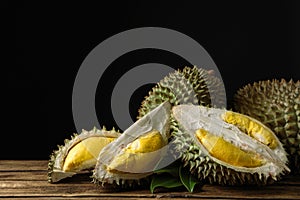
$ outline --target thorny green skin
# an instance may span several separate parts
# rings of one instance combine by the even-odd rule
[[[248,115],[260,121],[274,131],[275,133],[283,144],[289,156],[290,165],[293,173],[300,173],[300,100],[300,81],[295,82],[291,80],[288,83],[285,79],[279,80],[274,79],[272,80],[268,80],[256,82],[249,84],[238,90],[234,97],[234,107],[235,111]]]
[[[95,177],[93,173],[92,178],[93,178],[92,182],[95,184],[103,186],[110,185],[116,188],[124,189],[127,188],[132,188],[139,187],[137,188],[144,187],[148,187],[148,186],[151,181],[151,179],[152,175],[148,175],[150,176],[140,178],[138,177],[135,179],[130,179],[128,180],[119,178],[121,179],[119,179],[117,178],[111,182],[107,182],[105,183],[100,181],[96,178]]]
[[[94,136],[103,136],[107,135],[115,137],[118,137],[120,133],[113,128],[113,129],[109,131],[104,127],[100,130],[96,128],[95,128],[90,131],[83,130],[81,134],[74,133],[71,137],[71,139],[65,139],[64,141],[64,145],[58,145],[58,150],[53,151],[51,155],[50,156],[48,164],[48,182],[53,183],[58,181],[53,179],[53,174],[56,167],[56,165],[60,165],[59,169],[57,170],[61,170],[65,158],[70,148],[79,142],[83,139]],[[62,178],[70,177],[74,175],[76,173],[72,172],[65,172],[61,171],[63,177]],[[93,169],[86,169],[87,171],[91,171]]]
[[[223,82],[220,79],[213,75],[214,72],[199,68],[195,66],[193,68],[189,67],[185,67],[182,71],[180,70],[171,73],[163,79],[150,91],[148,96],[144,99],[140,106],[138,118],[140,118],[159,105],[165,101],[169,101],[171,104],[173,106],[181,104],[190,104],[201,105],[206,106],[225,105],[225,93],[222,89]]]

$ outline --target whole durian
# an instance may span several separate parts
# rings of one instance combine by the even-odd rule
[[[123,133],[121,136],[111,143],[104,147],[98,157],[96,166],[93,173],[93,182],[102,184],[103,185],[109,184],[118,185],[121,187],[133,186],[143,184],[143,181],[147,181],[147,178],[155,171],[161,160],[167,152],[167,148],[170,122],[170,110],[171,106],[168,102],[164,102],[137,121],[127,129]]]
[[[71,138],[71,140],[66,139],[64,145],[59,145],[57,150],[56,150],[50,155],[50,159],[48,165],[48,180],[51,184],[59,181],[65,178],[70,177],[78,173],[91,172],[94,168],[96,164],[96,160],[102,148],[120,136],[119,132],[115,131],[115,129],[109,131],[104,128],[100,130],[95,128],[90,131],[82,130],[81,134],[74,134]]]
[[[249,84],[238,90],[234,97],[234,107],[235,111],[248,115],[259,120],[275,132],[283,144],[289,156],[290,166],[293,172],[298,173],[300,172],[300,99],[300,81],[294,82],[293,80],[287,81],[283,79],[280,80],[275,79],[271,80],[267,80],[256,82]]]
[[[266,184],[278,179],[283,174],[290,171],[286,164],[287,160],[286,153],[282,145],[274,133],[268,128],[260,122],[248,116],[238,113],[221,109],[192,105],[180,105],[172,107],[172,113],[180,128],[173,130],[173,138],[172,142],[184,166],[188,167],[193,174],[197,176],[199,180],[204,182],[228,185],[251,184]]]
[[[213,71],[195,67],[186,67],[182,70],[177,70],[165,77],[155,85],[149,93],[142,102],[138,112],[138,119],[140,118],[155,108],[162,103],[166,101],[170,102],[172,106],[182,104],[192,104],[208,106],[220,107],[224,107],[226,103],[226,96],[223,81],[213,74]]]

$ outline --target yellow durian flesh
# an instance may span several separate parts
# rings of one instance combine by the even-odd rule
[[[237,147],[223,139],[222,137],[216,136],[203,129],[198,129],[195,133],[198,139],[201,143],[211,155],[220,160],[234,166],[243,167],[258,167],[263,165],[264,161],[258,157],[259,156],[252,152],[246,152]]]
[[[157,130],[153,130],[146,134],[147,135],[142,136],[136,140],[131,143],[126,150],[126,152],[131,153],[147,153],[155,151],[163,147],[165,144],[161,134]]]
[[[138,138],[131,143],[127,145],[127,147],[118,155],[117,155],[107,167],[107,171],[115,173],[142,173],[145,168],[149,169],[154,168],[156,164],[160,159],[159,152],[155,152],[160,149],[166,145],[166,143],[159,131],[153,130]]]
[[[95,136],[93,137],[87,138],[79,142],[74,146],[70,149],[65,159],[65,161],[63,167],[63,171],[70,172],[75,171],[79,171],[85,169],[92,168],[95,166],[97,159],[98,154],[99,154],[103,147],[104,147],[115,139],[116,138],[103,137],[99,137]]]
[[[222,115],[224,121],[230,124],[237,126],[242,131],[246,133],[257,140],[268,146],[272,149],[274,149],[278,146],[278,142],[275,137],[275,136],[270,129],[265,126],[261,123],[256,120],[241,114],[234,112],[230,111],[226,111],[228,112],[225,112],[223,116]]]

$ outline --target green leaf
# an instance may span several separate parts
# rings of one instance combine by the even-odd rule
[[[182,167],[183,166],[180,166],[179,171],[179,176],[182,183],[189,192],[193,192],[194,188],[197,183],[199,183],[199,181],[197,181],[197,180],[187,169]]]
[[[182,182],[177,178],[169,174],[165,173],[162,173],[164,174],[154,175],[151,181],[150,188],[151,193],[154,193],[154,189],[158,187],[173,188],[177,187],[182,186]]]

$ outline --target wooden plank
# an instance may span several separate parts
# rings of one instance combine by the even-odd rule
[[[5,172],[9,173],[10,172],[20,171],[21,172],[28,172],[29,175],[31,171],[35,171],[35,175],[45,173],[45,179],[46,177],[48,160],[0,160],[0,171],[1,173]],[[281,180],[274,184],[281,184],[288,185],[290,184],[295,185],[300,185],[300,176],[298,175],[296,175],[291,176],[286,176]],[[15,175],[15,173],[12,173],[8,175],[11,176],[18,176],[21,174]],[[26,173],[22,173],[26,176]],[[41,172],[36,172],[39,171]],[[1,176],[0,179],[1,181]]]
[[[36,181],[40,180],[41,181],[47,180],[47,171],[45,170],[38,170],[34,171],[0,171],[0,180],[19,180]],[[278,185],[282,185],[286,186],[293,185],[299,185],[300,187],[300,177],[299,175],[291,176],[291,175],[285,177],[281,180],[273,184]],[[73,177],[69,178],[64,181],[69,182],[75,182],[79,183],[84,182],[90,182],[91,180],[90,176],[92,175],[91,173],[89,174],[84,174],[76,175]]]
[[[47,166],[48,162],[47,160],[0,160],[0,172],[3,171],[24,171],[41,170],[47,170]]]
[[[228,186],[206,185],[192,193],[188,193],[183,189],[165,190],[167,189],[158,189],[155,194],[151,194],[148,188],[144,189],[128,190],[121,190],[110,187],[106,188],[96,185],[90,182],[91,180],[88,175],[80,175],[66,180],[60,183],[54,184],[47,183],[47,161],[0,161],[0,197],[12,198],[15,197],[22,197],[30,199],[94,199],[98,198],[105,199],[147,199],[151,198],[170,199],[184,199],[188,198],[211,199],[217,198],[222,199],[300,199],[300,176],[287,176],[275,184],[261,187],[255,186]]]
[[[3,181],[46,181],[47,179],[47,171],[3,171],[1,172],[0,170],[0,180]],[[63,182],[74,182],[78,183],[85,182],[90,182],[91,180],[90,176],[93,175],[90,173],[88,174],[82,174],[76,175],[70,178],[68,178],[62,181]]]
[[[228,187],[222,186],[204,185],[202,189],[194,193],[190,193],[182,191],[162,192],[151,194],[149,190],[133,190],[123,191],[125,190],[104,189],[100,186],[95,185],[91,183],[69,183],[51,184],[44,181],[1,181],[0,186],[0,196],[4,197],[33,196],[72,197],[120,197],[125,198],[134,197],[138,198],[165,197],[171,197],[210,198],[227,198],[227,197],[239,199],[239,198],[250,199],[264,198],[265,199],[300,199],[300,186],[288,186],[290,187],[274,185],[262,187],[253,187],[249,186],[245,187]]]
[[[82,197],[37,197],[26,197],[26,200],[30,200],[34,199],[34,200],[38,199],[45,200],[43,199],[50,200],[72,200],[76,199],[93,200],[100,200],[98,199],[105,200],[123,200],[123,198],[121,197],[88,197],[84,196]],[[183,200],[196,199],[194,198],[184,198],[186,197],[179,198],[175,198],[169,197],[165,198],[158,197],[152,199],[167,200]],[[152,198],[143,198],[129,197],[125,199],[128,200],[148,200]],[[217,199],[220,200],[225,200],[225,199],[219,198]],[[203,198],[197,198],[199,199],[203,199]],[[226,200],[228,200],[228,198],[227,197]]]
[[[280,180],[273,184],[278,185],[287,186],[292,185],[299,186],[300,188],[300,175],[288,175],[284,177],[283,176],[282,180]]]
[[[70,197],[87,198],[87,197],[116,198],[123,198],[121,199],[130,198],[159,198],[163,197],[168,198],[184,198],[182,197],[189,198],[221,198],[242,199],[299,199],[299,194],[294,194],[295,191],[299,190],[299,188],[291,188],[288,190],[283,190],[282,189],[283,193],[279,193],[277,192],[273,193],[273,191],[278,191],[277,189],[270,192],[263,191],[257,194],[253,191],[250,193],[245,190],[238,192],[234,190],[230,190],[228,191],[223,189],[221,190],[217,190],[214,187],[213,190],[206,190],[202,192],[189,194],[185,192],[178,193],[174,192],[170,193],[161,193],[151,194],[147,191],[149,193],[142,194],[144,191],[137,191],[133,193],[132,192],[128,194],[124,193],[106,193],[96,192],[89,189],[91,188],[84,188],[89,190],[83,192],[77,192],[75,191],[71,192],[65,189],[67,188],[61,188],[66,191],[63,191],[63,193],[58,192],[60,191],[46,189],[47,193],[42,192],[42,193],[36,191],[35,189],[33,192],[31,187],[29,190],[22,190],[16,193],[16,190],[8,189],[6,194],[1,194],[1,197]],[[136,192],[140,192],[139,194]]]
[[[12,172],[6,171],[0,171],[0,180],[2,181],[13,180],[17,181],[21,180],[26,181],[43,181],[47,180],[47,176],[45,171],[33,171],[35,172],[29,171],[24,171],[26,172],[21,171],[15,172],[17,171]]]

